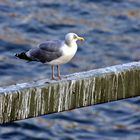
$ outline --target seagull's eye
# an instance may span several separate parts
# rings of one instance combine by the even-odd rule
[[[77,36],[75,35],[72,37],[75,39],[77,39]]]

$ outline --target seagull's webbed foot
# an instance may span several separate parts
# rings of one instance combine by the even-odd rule
[[[52,77],[51,80],[58,80],[54,77]]]
[[[61,80],[62,79],[61,76],[58,76],[58,80]]]

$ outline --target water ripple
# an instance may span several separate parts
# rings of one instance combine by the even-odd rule
[[[0,32],[0,70],[1,76],[0,85],[2,86],[46,78],[50,78],[50,67],[39,63],[32,62],[30,63],[17,59],[13,54],[28,50],[29,48],[37,46],[40,42],[54,38],[55,39],[64,39],[64,35],[68,32],[75,32],[82,36],[86,39],[85,43],[78,42],[79,46],[77,54],[69,64],[62,66],[62,74],[70,74],[68,73],[83,71],[127,62],[140,60],[140,10],[139,12],[140,2],[137,0],[106,0],[108,1],[100,0],[84,0],[67,2],[62,0],[57,1],[55,0],[44,0],[40,1],[28,0],[21,1],[15,0],[0,0]],[[140,111],[139,107],[140,103],[140,98],[130,99],[118,102],[116,102],[79,109],[72,111],[49,115],[42,117],[5,124],[0,126],[0,139],[2,140],[7,139],[16,140],[50,140],[55,139],[66,140],[73,140],[77,139],[82,140],[90,140],[94,139],[98,140],[127,139],[131,140],[136,139],[140,139],[139,127],[140,123]]]

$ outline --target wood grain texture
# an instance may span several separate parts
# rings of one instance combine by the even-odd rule
[[[34,82],[18,84],[0,88],[0,124],[4,123],[38,116],[51,113],[64,111],[86,106],[94,105],[96,104],[119,100],[131,97],[140,96],[140,62],[133,62],[128,64],[118,65],[114,66],[105,68],[92,70],[85,72],[76,73],[69,75],[63,77],[63,80],[59,81],[53,81],[46,79]]]

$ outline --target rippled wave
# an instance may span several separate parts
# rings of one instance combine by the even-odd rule
[[[77,54],[69,64],[62,66],[63,74],[67,74],[82,71],[124,63],[132,61],[136,61],[140,60],[140,2],[136,0],[86,0],[72,1],[70,2],[62,0],[57,1],[55,0],[43,0],[39,1],[31,0],[30,1],[26,0],[0,0],[0,71],[1,75],[0,86],[6,86],[12,84],[41,79],[50,77],[50,67],[39,63],[29,63],[15,58],[14,54],[19,52],[28,50],[29,48],[37,46],[42,41],[50,39],[63,39],[65,34],[69,32],[75,32],[87,39],[84,44],[79,42],[79,46]],[[0,130],[0,139],[27,140],[33,139],[38,140],[50,140],[54,139],[67,140],[72,140],[77,139],[82,140],[94,140],[92,139],[101,140],[115,140],[119,139],[136,140],[140,139],[140,111],[139,107],[140,103],[140,99],[138,96],[137,98],[116,102],[101,105],[93,106],[68,112],[54,114],[32,119],[1,125]]]

